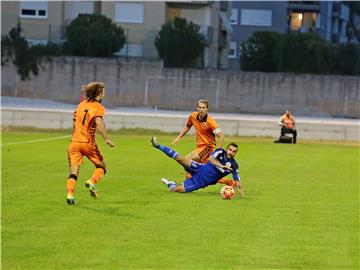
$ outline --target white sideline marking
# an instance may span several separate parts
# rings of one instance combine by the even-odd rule
[[[33,140],[23,141],[9,143],[1,144],[1,146],[8,146],[13,145],[24,144],[40,142],[55,140],[60,139],[69,138],[72,136],[70,135],[65,135],[67,136],[62,136],[49,138],[37,139]]]

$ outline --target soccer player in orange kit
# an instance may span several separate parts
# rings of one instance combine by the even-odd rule
[[[211,154],[215,149],[215,145],[218,148],[223,148],[224,138],[222,131],[216,122],[208,113],[209,102],[204,99],[200,99],[197,104],[197,112],[194,112],[189,115],[187,122],[185,126],[179,134],[171,143],[172,146],[178,144],[181,139],[184,135],[188,133],[193,125],[196,131],[196,149],[184,157],[191,160],[202,163],[206,163],[208,160]],[[221,179],[217,182],[220,183],[230,185],[234,184],[233,180],[227,179]],[[192,177],[188,172],[186,178]],[[218,142],[219,143],[215,142],[217,137]]]
[[[197,112],[194,112],[189,115],[186,125],[176,138],[171,142],[171,146],[178,144],[182,137],[194,126],[196,133],[196,144],[197,148],[187,155],[186,157],[197,162],[206,163],[210,155],[213,151],[215,149],[216,143],[215,137],[217,137],[219,141],[218,143],[218,147],[221,148],[224,142],[224,137],[220,128],[216,122],[208,113],[208,101],[204,99],[199,99],[197,107]]]
[[[82,87],[86,98],[80,102],[73,115],[73,132],[68,149],[68,158],[70,171],[70,175],[66,183],[67,193],[67,202],[70,206],[75,204],[74,191],[80,167],[85,156],[96,166],[92,176],[89,180],[85,181],[85,185],[89,190],[92,197],[97,198],[97,193],[95,185],[104,175],[106,172],[105,160],[96,141],[96,131],[98,131],[105,141],[110,147],[114,147],[115,145],[108,135],[104,126],[103,117],[105,113],[105,109],[101,102],[105,95],[105,87],[103,82],[92,82]]]

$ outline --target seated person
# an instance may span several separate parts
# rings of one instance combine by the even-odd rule
[[[279,126],[281,126],[281,136],[284,136],[289,133],[293,134],[293,143],[296,144],[297,131],[295,125],[295,119],[291,111],[289,110],[287,110],[284,115],[280,118],[279,122]]]

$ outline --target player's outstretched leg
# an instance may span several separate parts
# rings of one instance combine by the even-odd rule
[[[151,145],[156,148],[160,150],[164,153],[171,158],[176,159],[176,158],[178,155],[178,153],[174,150],[168,147],[162,145],[158,143],[156,137],[153,137],[151,140]]]
[[[167,180],[169,179],[163,178],[162,177],[161,182],[166,185],[169,189],[171,192],[176,186],[176,182],[172,181]]]
[[[156,148],[159,148],[160,146],[160,145],[157,140],[156,137],[152,137],[151,141],[151,145]]]
[[[176,151],[170,148],[160,144],[157,142],[156,137],[153,137],[151,140],[151,145],[164,153],[169,157],[175,160],[176,161],[186,169],[190,167],[191,165],[192,160],[189,159],[185,157],[180,156]]]

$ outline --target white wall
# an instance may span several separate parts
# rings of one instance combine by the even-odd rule
[[[23,109],[15,108],[2,108],[1,112],[2,116],[2,126],[37,127],[35,128],[57,129],[72,128],[72,115],[73,111],[69,110]],[[105,122],[108,129],[118,130],[124,128],[135,128],[156,129],[167,132],[178,132],[184,124],[187,117],[184,115],[178,115],[159,113],[140,113],[108,112],[105,117]],[[359,141],[359,121],[355,120],[297,120],[298,137],[299,141],[304,140],[323,140],[346,141]],[[266,137],[271,137],[275,138],[279,137],[280,129],[277,124],[278,118],[244,117],[215,117],[222,130],[226,135]]]

